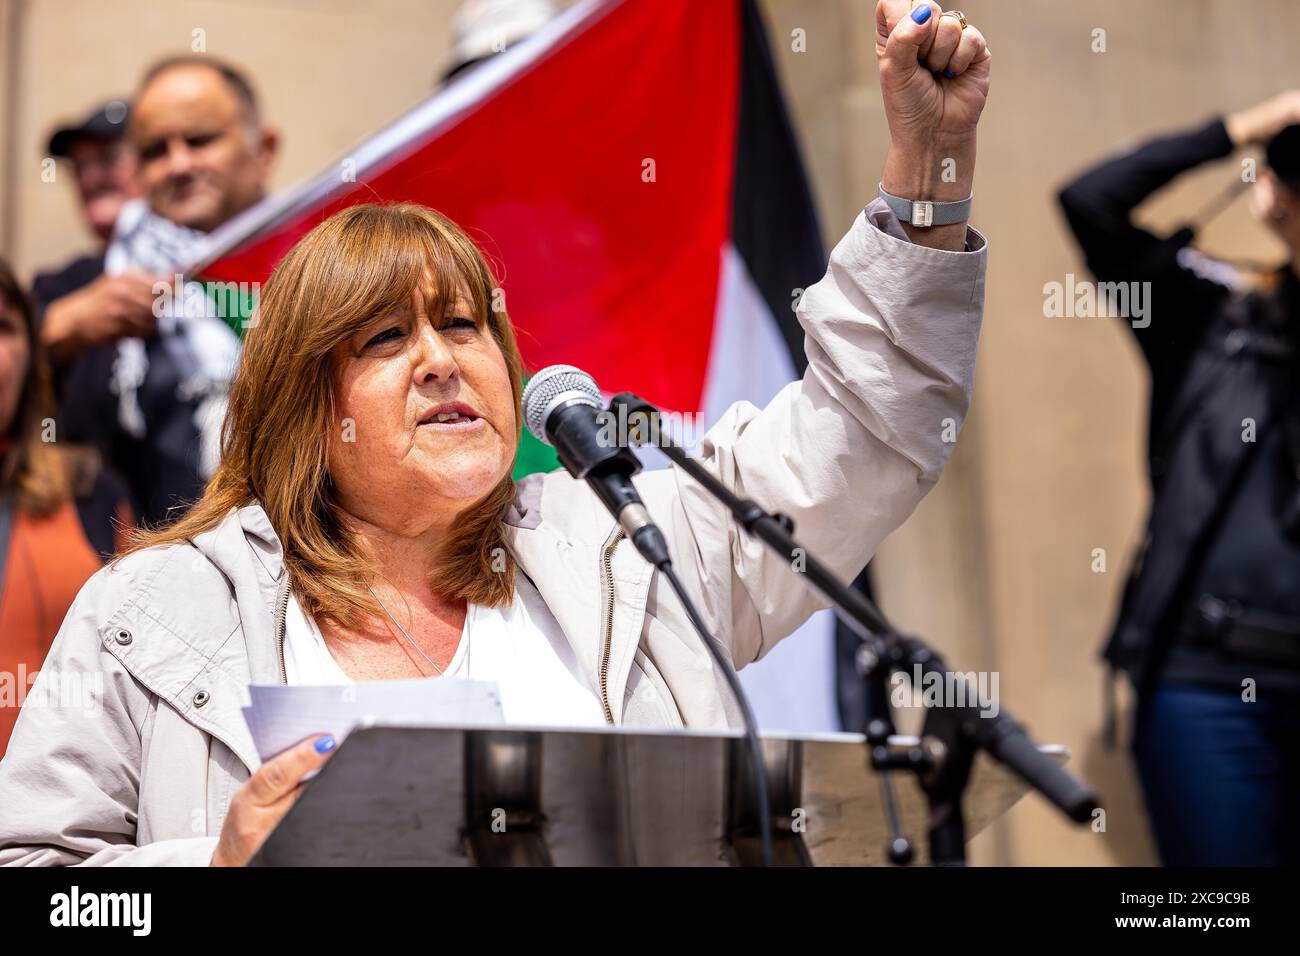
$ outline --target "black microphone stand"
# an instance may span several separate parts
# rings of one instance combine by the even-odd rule
[[[840,618],[863,640],[856,661],[868,689],[869,712],[865,730],[871,767],[878,771],[891,838],[887,853],[894,864],[911,862],[912,846],[904,835],[889,772],[900,770],[913,772],[928,800],[930,861],[935,865],[965,865],[965,831],[962,802],[976,751],[982,749],[1009,768],[1077,823],[1089,822],[1100,805],[1094,793],[1039,750],[1022,726],[1003,709],[993,716],[983,715],[962,675],[952,674],[940,655],[919,639],[899,633],[861,592],[844,584],[793,537],[793,521],[787,516],[769,513],[755,502],[737,496],[699,462],[689,456],[664,433],[657,407],[626,391],[613,397],[609,407],[631,444],[651,444],[723,504],[745,530],[791,562],[792,572],[802,574],[810,587],[836,608]],[[893,745],[894,727],[889,701],[889,675],[900,671],[908,675],[935,675],[946,686],[962,685],[964,703],[928,708],[921,740],[917,745],[900,747]]]

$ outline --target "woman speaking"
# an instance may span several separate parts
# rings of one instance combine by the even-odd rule
[[[240,712],[250,683],[335,683],[379,679],[465,676],[497,680],[507,721],[551,724],[715,728],[740,722],[726,685],[665,581],[639,557],[586,486],[561,472],[511,481],[520,427],[521,363],[509,319],[490,308],[495,280],[475,246],[456,225],[422,206],[365,204],[340,212],[307,235],[280,263],[265,287],[231,395],[222,462],[198,503],[179,523],[152,533],[85,585],[64,623],[39,680],[75,673],[102,673],[103,694],[96,707],[23,710],[0,772],[0,863],[244,864],[298,796],[302,777],[328,760],[332,738],[314,738],[260,763]],[[985,243],[967,224],[977,124],[989,83],[989,54],[978,30],[934,5],[885,0],[877,8],[877,49],[891,144],[876,199],[833,251],[827,276],[801,297],[809,370],[762,410],[736,405],[710,431],[702,450],[708,466],[729,486],[795,519],[804,540],[842,576],[853,576],[935,483],[951,447],[944,437],[967,412],[982,308]],[[639,478],[641,496],[669,540],[673,563],[737,668],[757,659],[821,605],[788,565],[740,533],[723,509],[671,468]]]

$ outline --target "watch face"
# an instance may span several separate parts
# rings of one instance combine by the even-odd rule
[[[900,220],[918,228],[927,228],[937,225],[946,225],[960,222],[967,218],[973,197],[951,202],[937,202],[921,200],[909,200],[886,192],[881,184],[879,191],[881,197]]]

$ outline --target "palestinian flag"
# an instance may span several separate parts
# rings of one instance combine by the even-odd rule
[[[822,277],[825,259],[806,180],[780,95],[759,14],[750,0],[579,2],[531,38],[470,71],[305,185],[270,198],[212,235],[197,274],[218,282],[263,283],[280,257],[306,232],[343,206],[366,201],[413,201],[437,208],[469,231],[496,266],[526,364],[533,370],[561,361],[588,370],[607,393],[632,389],[666,410],[701,413],[708,424],[738,398],[762,404],[803,369],[802,335],[792,314],[798,291]],[[518,474],[556,466],[552,454],[526,434]]]
[[[803,335],[793,315],[799,292],[822,277],[826,262],[809,188],[780,92],[762,22],[753,0],[581,0],[527,40],[477,66],[312,180],[256,206],[212,235],[194,273],[219,282],[264,282],[280,257],[311,228],[347,204],[371,201],[413,201],[438,209],[466,229],[495,264],[527,367],[569,363],[590,372],[606,393],[632,390],[669,412],[700,413],[707,428],[736,399],[761,405],[804,370]],[[558,467],[552,452],[524,432],[516,475]],[[834,667],[830,628],[823,620],[824,649],[809,666],[823,668],[825,713],[834,713]],[[792,695],[811,693],[788,679]]]

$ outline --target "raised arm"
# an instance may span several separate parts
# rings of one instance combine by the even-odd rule
[[[1133,214],[1145,200],[1184,173],[1203,164],[1229,156],[1235,149],[1266,144],[1285,127],[1300,121],[1300,91],[1288,91],[1256,105],[1194,128],[1152,138],[1091,168],[1063,187],[1058,197],[1067,222],[1093,275],[1102,282],[1139,282],[1151,284],[1147,300],[1153,312],[1144,323],[1129,323],[1162,392],[1179,378],[1207,323],[1234,289],[1233,272],[1188,249],[1190,234],[1160,236],[1136,224]]]
[[[1212,160],[1227,158],[1235,149],[1263,145],[1286,126],[1300,122],[1300,91],[1288,91],[1254,106],[1194,128],[1152,138],[1087,170],[1061,189],[1059,199],[1068,222],[1087,259],[1089,267],[1099,279],[1154,279],[1166,264],[1158,255],[1162,239],[1132,222],[1132,213],[1149,197],[1183,173]]]
[[[986,243],[963,223],[923,230],[903,225],[878,198],[868,206],[833,251],[825,277],[804,293],[798,310],[809,364],[803,379],[788,386],[764,410],[738,403],[710,430],[701,452],[708,465],[734,490],[794,519],[798,538],[847,580],[859,572],[884,537],[902,523],[939,477],[969,406],[982,307]],[[894,196],[943,201],[967,197],[973,177],[975,129],[989,84],[988,52],[977,30],[940,15],[936,5],[917,23],[907,3],[880,3],[878,50],[892,142],[882,182]],[[746,536],[698,485],[676,472],[641,478],[643,494],[671,540],[675,565],[701,603],[714,633],[728,644],[737,667],[757,659],[821,605],[788,562]],[[959,182],[947,182],[945,159],[955,159]],[[673,599],[666,594],[653,602],[666,613]],[[923,54],[936,73],[917,64]]]
[[[1187,170],[1230,154],[1233,147],[1223,121],[1216,119],[1202,127],[1152,139],[1085,172],[1060,191],[1059,200],[1069,226],[1094,277],[1101,282],[1149,282],[1150,294],[1145,297],[1152,314],[1140,323],[1127,322],[1155,374],[1180,368],[1207,322],[1230,289],[1224,282],[1211,279],[1180,261],[1180,251],[1188,245],[1186,236],[1161,237],[1135,223],[1132,214],[1147,198]]]

